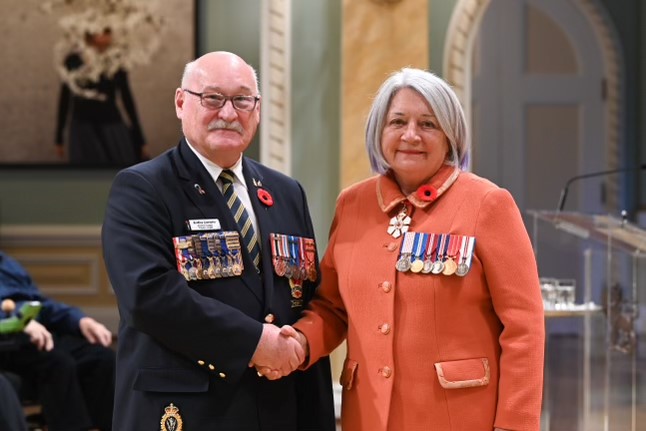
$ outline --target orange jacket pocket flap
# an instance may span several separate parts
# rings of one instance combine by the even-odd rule
[[[349,390],[352,388],[358,363],[356,361],[346,358],[340,378],[340,384],[344,389]]]
[[[453,389],[483,386],[487,385],[490,380],[490,368],[487,358],[475,358],[469,359],[441,362],[434,363],[439,381],[442,387],[446,389]]]

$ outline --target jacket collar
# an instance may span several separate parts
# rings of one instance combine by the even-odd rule
[[[412,193],[407,196],[403,194],[391,171],[378,177],[376,187],[378,201],[381,209],[385,213],[387,213],[407,199],[413,205],[418,208],[424,208],[437,200],[455,181],[458,177],[460,173],[459,167],[447,165],[443,165],[427,184],[420,187],[416,192]],[[419,196],[423,191],[427,191],[431,196],[423,199]]]

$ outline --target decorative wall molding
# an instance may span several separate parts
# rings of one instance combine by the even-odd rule
[[[4,225],[0,227],[0,247],[12,246],[31,247],[29,246],[57,245],[69,247],[78,246],[93,246],[100,247],[101,243],[101,225],[72,225],[68,226],[54,225]]]
[[[38,280],[38,287],[48,295],[73,295],[88,296],[99,295],[101,288],[100,273],[103,263],[99,254],[81,253],[71,253],[65,252],[64,247],[57,247],[56,252],[48,253],[39,253],[28,250],[10,253],[16,259],[27,269],[34,280]]]
[[[17,259],[27,270],[37,285],[47,296],[75,305],[89,305],[101,307],[114,307],[115,299],[103,264],[101,241],[101,226],[95,225],[63,226],[57,225],[5,225],[0,228],[0,248],[8,254]]]
[[[606,158],[608,165],[608,169],[618,169],[622,165],[620,153],[621,108],[623,101],[621,96],[622,92],[623,70],[620,65],[624,62],[621,57],[622,52],[618,37],[604,8],[600,5],[598,0],[578,0],[577,2],[582,12],[591,24],[600,44],[604,60],[605,71],[606,113],[607,130],[606,135]],[[618,210],[621,203],[619,199],[620,193],[619,176],[611,176],[607,179],[606,202],[607,209]]]
[[[291,171],[291,55],[291,0],[262,0],[261,5],[261,77],[260,82],[262,98],[261,107],[262,124],[260,132],[260,161],[264,164],[289,175]]]

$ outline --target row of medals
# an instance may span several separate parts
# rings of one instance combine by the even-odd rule
[[[401,252],[395,266],[398,271],[438,275],[441,274],[449,276],[455,274],[459,276],[464,276],[469,272],[470,268],[471,257],[475,241],[475,237],[459,235],[441,234],[437,235],[437,244],[434,240],[435,235],[431,234],[429,241],[415,254],[407,252]],[[402,251],[406,243],[417,243],[425,234],[417,232],[406,232],[402,241]],[[460,241],[461,245],[459,249],[459,254],[455,256],[447,256],[447,249],[451,241]],[[432,249],[427,254],[425,249],[429,246],[433,247],[434,242],[439,250],[441,244],[444,244],[444,251],[440,250],[435,254],[435,261],[431,257],[436,250]],[[455,262],[456,257],[460,263]],[[426,258],[422,258],[425,254]]]
[[[214,279],[241,275],[244,268],[242,258],[239,233],[235,231],[218,231],[175,237],[173,239],[179,270],[187,280],[193,280]]]
[[[316,255],[315,248],[315,243],[313,239],[290,235],[271,233],[270,236],[273,268],[276,274],[281,277],[285,277],[289,279],[292,297],[297,298],[302,297],[302,283],[306,280],[315,281],[317,277],[317,273],[314,260]]]

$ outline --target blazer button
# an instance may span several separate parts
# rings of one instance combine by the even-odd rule
[[[271,313],[270,313],[266,315],[264,320],[265,320],[266,323],[273,323],[275,319],[275,316]]]
[[[202,360],[198,360],[198,364],[201,366],[204,366],[205,364],[206,363]]]
[[[386,366],[380,370],[381,375],[386,378],[387,378],[391,377],[392,373],[392,372],[391,368]]]
[[[385,293],[389,293],[392,289],[392,285],[390,282],[386,281],[385,281],[381,283],[381,287],[382,289]]]
[[[226,378],[226,377],[225,373],[221,372],[219,373],[219,377],[223,379]]]
[[[389,333],[391,329],[391,326],[387,323],[385,323],[381,325],[380,328],[379,327],[381,333],[385,335]]]
[[[209,370],[213,371],[215,369],[214,365],[210,364],[208,366]]]

